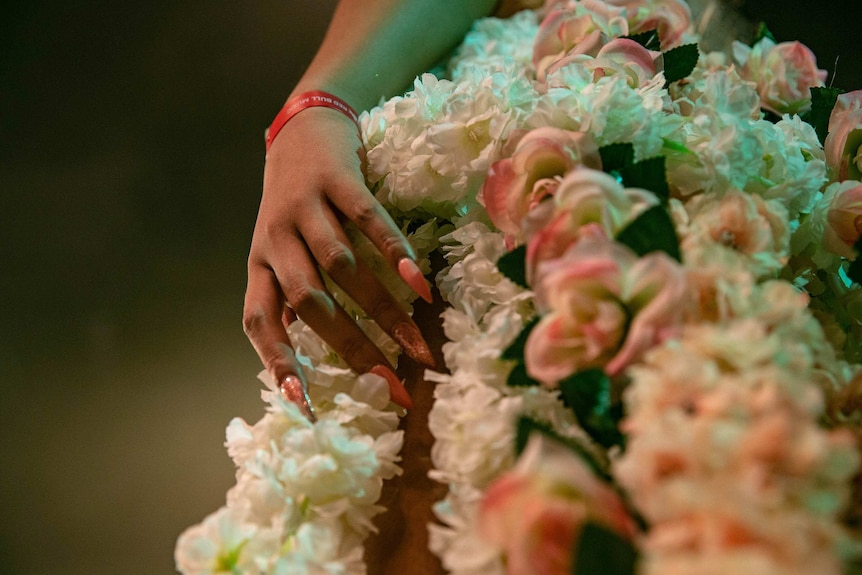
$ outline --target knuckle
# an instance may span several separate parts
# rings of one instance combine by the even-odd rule
[[[352,217],[351,219],[361,228],[370,224],[373,223],[378,216],[377,206],[375,202],[363,199],[355,203],[353,209]]]
[[[343,274],[350,271],[355,267],[355,261],[351,253],[343,245],[334,245],[327,248],[322,255],[320,262],[321,267],[332,277]]]
[[[286,221],[282,219],[271,219],[262,223],[262,227],[263,235],[269,243],[277,239],[282,237],[290,231],[292,226]]]
[[[291,287],[287,292],[286,297],[292,309],[301,317],[313,311],[319,307],[319,301],[320,297],[317,290],[306,284]]]
[[[263,311],[259,309],[255,309],[250,307],[246,307],[243,312],[242,321],[243,331],[250,340],[253,340],[257,338],[263,330],[267,320]]]
[[[347,363],[353,365],[360,363],[358,360],[365,355],[367,351],[366,346],[367,345],[364,339],[359,337],[344,338],[340,343],[339,349],[336,350]]]
[[[388,234],[382,238],[380,247],[383,253],[387,255],[401,255],[405,252],[403,243],[400,237],[390,234]]]
[[[398,308],[394,305],[390,298],[382,296],[378,296],[371,301],[369,307],[366,311],[370,317],[379,319],[391,317],[398,313]]]

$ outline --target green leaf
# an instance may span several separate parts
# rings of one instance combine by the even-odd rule
[[[630,143],[615,143],[600,147],[599,150],[602,162],[602,169],[608,173],[618,171],[634,162],[634,146]]]
[[[862,284],[862,236],[861,238],[855,242],[854,247],[857,255],[854,261],[850,264],[847,275],[850,279],[858,284]]]
[[[823,87],[810,87],[811,101],[811,109],[807,112],[801,115],[802,119],[810,124],[815,130],[821,143],[824,143],[828,130],[829,119],[839,96],[844,91],[839,88]]]
[[[753,46],[759,42],[764,38],[768,38],[770,40],[777,43],[777,41],[775,37],[769,29],[766,24],[767,23],[761,21],[758,26],[754,39],[751,45]]]
[[[660,200],[662,204],[666,204],[670,196],[670,190],[667,182],[666,167],[666,160],[664,156],[658,156],[628,165],[620,170],[623,182],[626,187],[633,187],[645,189],[654,193]]]
[[[686,44],[663,53],[665,79],[667,84],[680,80],[688,76],[692,72],[696,65],[699,57],[699,52],[696,44]]]
[[[511,344],[502,352],[501,357],[502,359],[513,360],[523,360],[524,354],[524,348],[529,335],[538,323],[541,318],[537,317],[524,325],[524,326],[519,334]]]
[[[526,245],[522,245],[503,255],[497,262],[497,266],[501,273],[515,283],[525,288],[529,288],[526,278]]]
[[[572,575],[593,575],[599,573],[603,575],[634,575],[638,556],[634,545],[611,529],[594,522],[587,522],[583,527],[575,548],[575,561]]]
[[[660,40],[657,28],[639,33],[625,36],[625,38],[633,40],[648,50],[656,51],[660,51]]]
[[[679,243],[673,223],[667,210],[661,206],[654,206],[643,213],[617,235],[616,240],[632,249],[637,255],[642,256],[654,251],[663,251],[676,260],[681,261]]]
[[[562,436],[554,431],[549,424],[524,416],[518,419],[516,427],[516,436],[515,441],[516,455],[520,456],[527,444],[529,437],[532,433],[540,433],[568,448],[578,455],[596,476],[607,482],[612,483],[612,478],[596,460],[592,454],[580,443],[574,439]]]
[[[685,146],[684,143],[671,140],[666,138],[662,138],[663,148],[670,150],[674,152],[689,155],[695,156],[696,154]]]
[[[601,369],[591,369],[579,372],[560,382],[559,386],[565,405],[571,408],[584,430],[600,445],[607,448],[616,445],[624,445],[625,438],[619,430],[619,422],[622,417],[622,407],[619,403],[613,405],[611,398],[611,381]]]
[[[526,370],[526,365],[523,361],[519,361],[511,371],[507,379],[506,384],[511,387],[531,387],[540,385],[540,382],[530,377]]]

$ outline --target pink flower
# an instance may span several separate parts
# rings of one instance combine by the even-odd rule
[[[785,42],[776,44],[768,38],[764,38],[751,48],[738,42],[734,43],[734,58],[739,66],[739,73],[742,78],[756,83],[762,107],[777,114],[796,114],[807,110],[810,106],[810,95],[809,88],[822,86],[827,75],[826,71],[817,68],[816,59],[810,49],[798,42]]]
[[[744,258],[749,269],[759,277],[773,275],[786,265],[789,257],[790,231],[787,212],[779,200],[765,200],[761,197],[731,189],[720,197],[698,196],[685,205],[691,218],[689,229],[681,243],[688,262],[704,263],[715,258],[714,243],[730,249]]]
[[[824,148],[827,164],[833,171],[838,181],[850,179],[862,180],[862,89],[852,92],[840,95],[830,117],[828,129],[828,134],[824,143]]]
[[[483,537],[500,548],[505,555],[507,575],[567,575],[572,573],[577,539],[584,524],[588,521],[597,522],[630,539],[634,537],[635,531],[634,525],[617,493],[593,474],[580,459],[566,448],[538,434],[530,436],[527,447],[513,470],[497,479],[487,490],[478,513],[478,528]]]
[[[682,268],[665,254],[656,252],[639,258],[625,246],[598,236],[586,236],[576,243],[560,258],[539,264],[535,284],[536,298],[542,317],[529,336],[525,348],[525,363],[530,376],[551,386],[575,372],[589,368],[603,368],[610,377],[618,374],[650,348],[675,335],[681,323],[686,299],[686,285]]]
[[[627,35],[628,29],[624,10],[610,5],[600,0],[583,0],[560,9],[552,9],[542,21],[534,43],[533,61],[538,81],[544,81],[549,67],[564,57],[579,54],[595,56],[609,38]]]
[[[530,213],[524,224],[527,237],[527,278],[531,285],[536,267],[543,261],[559,257],[583,235],[601,235],[613,237],[646,209],[657,204],[659,200],[651,193],[641,189],[625,188],[610,175],[593,169],[582,168],[569,172],[559,183],[552,202],[547,202]]]
[[[488,215],[497,228],[513,237],[521,235],[521,224],[524,217],[544,199],[554,194],[562,176],[579,165],[601,168],[601,160],[596,143],[589,133],[573,132],[551,127],[543,127],[528,132],[520,141],[511,157],[494,163],[490,169],[479,198],[486,208]]]
[[[546,69],[546,74],[550,74],[572,62],[577,62],[593,72],[593,82],[605,76],[618,75],[623,76],[630,87],[635,88],[641,87],[654,77],[656,73],[655,61],[660,53],[649,51],[635,41],[624,38],[616,38],[604,44],[594,57],[584,54],[570,54],[558,60]]]
[[[657,29],[661,43],[662,50],[666,51],[683,44],[686,34],[692,29],[692,16],[688,4],[683,0],[607,0],[611,4],[625,8],[629,27],[630,35]]]
[[[827,214],[823,240],[824,247],[830,251],[849,259],[854,259],[856,255],[852,247],[862,234],[862,183],[850,180],[829,187],[835,187],[834,192],[828,189],[828,193],[834,193]]]

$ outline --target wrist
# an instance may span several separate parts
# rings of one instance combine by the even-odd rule
[[[331,93],[319,90],[309,90],[291,96],[276,116],[269,128],[265,132],[265,144],[267,153],[279,133],[290,120],[298,114],[307,109],[319,107],[332,109],[339,112],[351,120],[359,131],[358,113],[345,101]]]

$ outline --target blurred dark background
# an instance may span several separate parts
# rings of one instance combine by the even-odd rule
[[[6,3],[0,25],[0,379],[0,451],[4,462],[0,478],[0,574],[157,574],[173,572],[173,546],[178,533],[219,507],[233,481],[233,469],[222,445],[224,428],[234,415],[255,421],[262,413],[257,381],[258,361],[239,328],[247,248],[256,213],[263,162],[263,133],[317,47],[336,0],[120,3],[92,0],[80,3],[56,2]],[[831,70],[837,53],[842,55],[836,85],[862,89],[859,43],[851,40],[861,12],[852,2],[817,3],[817,14],[806,1],[752,1],[742,8],[750,18],[766,20],[779,40],[800,39],[816,51],[821,67]]]

